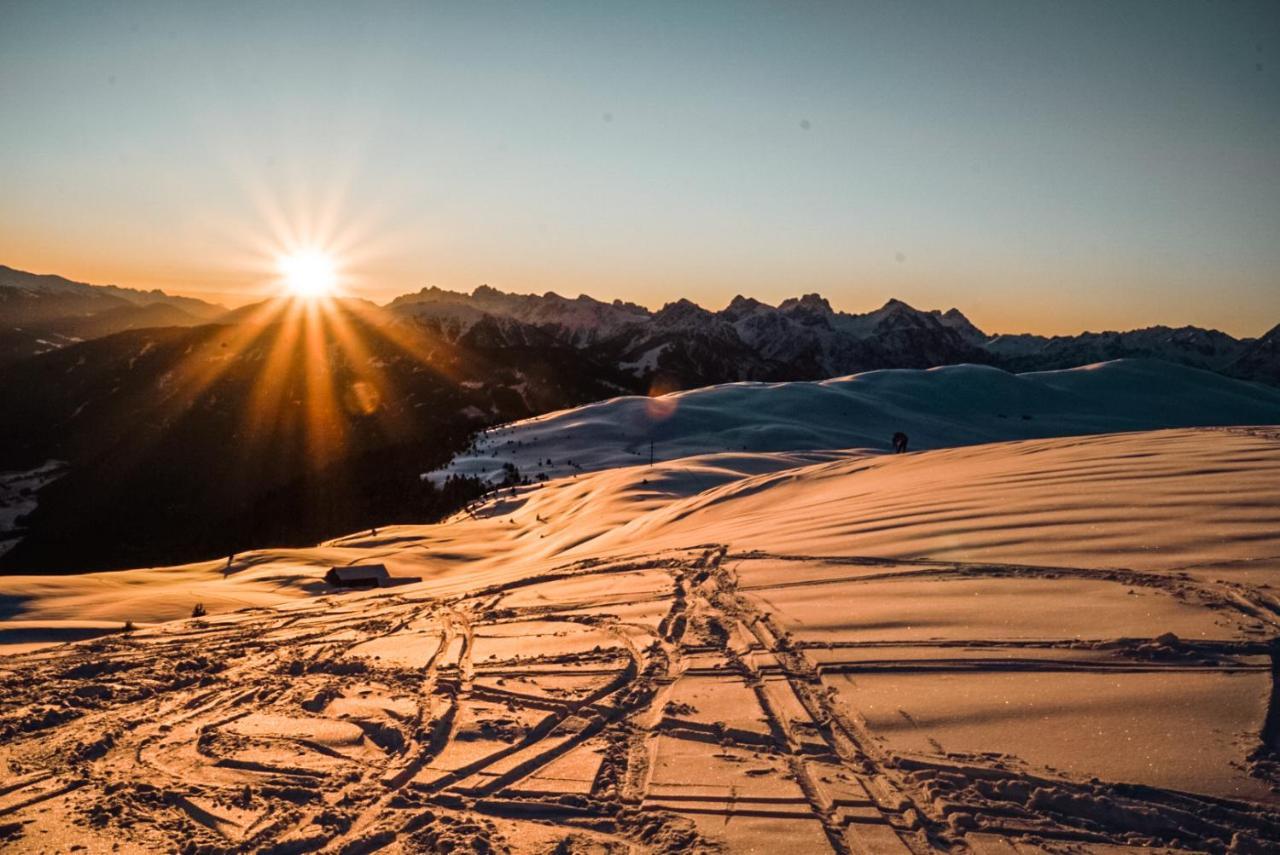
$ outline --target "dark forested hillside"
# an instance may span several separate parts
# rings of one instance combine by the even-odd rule
[[[208,558],[252,545],[301,544],[373,524],[428,520],[454,507],[475,485],[456,485],[449,496],[418,480],[418,473],[441,465],[482,426],[618,394],[626,375],[590,364],[569,348],[544,345],[494,348],[445,340],[357,303],[336,304],[327,313],[308,313],[281,302],[238,324],[138,330],[81,343],[1,369],[0,470],[28,469],[50,459],[69,461],[68,473],[40,491],[38,508],[23,521],[23,536],[0,565],[11,570],[72,571]]]

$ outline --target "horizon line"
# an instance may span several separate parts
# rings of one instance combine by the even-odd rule
[[[429,285],[397,294],[384,300],[355,293],[338,293],[339,298],[362,300],[384,310],[400,299],[431,291],[471,298],[481,289],[487,288],[505,296],[543,298],[556,297],[567,301],[588,300],[604,305],[632,305],[653,315],[682,301],[714,314],[727,310],[738,299],[751,300],[777,310],[783,303],[815,296],[825,301],[834,313],[861,317],[880,310],[896,301],[915,311],[943,315],[954,310],[988,337],[1025,335],[1037,336],[1049,339],[1093,334],[1120,333],[1162,328],[1173,330],[1190,328],[1219,333],[1240,341],[1260,338],[1280,324],[1280,318],[1255,335],[1236,334],[1217,327],[1188,323],[1148,322],[1141,326],[1100,328],[1081,327],[1078,332],[1064,333],[1033,332],[1026,330],[992,332],[976,322],[956,303],[947,308],[920,308],[906,300],[890,295],[880,304],[864,311],[852,310],[837,306],[819,291],[811,291],[792,296],[775,303],[739,292],[721,308],[709,308],[689,297],[666,301],[658,306],[632,299],[602,299],[582,291],[576,296],[567,296],[553,289],[542,291],[507,291],[484,282],[467,291]],[[144,293],[158,292],[167,296],[194,300],[231,312],[276,298],[264,290],[181,290],[176,286],[144,286],[112,282],[102,283],[73,279],[61,273],[31,271],[0,262],[0,268],[33,276],[58,278],[74,284],[103,288],[116,288]]]

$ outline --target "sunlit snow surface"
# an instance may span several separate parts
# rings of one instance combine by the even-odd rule
[[[584,469],[492,498],[440,525],[381,528],[304,550],[266,550],[192,566],[56,578],[0,577],[10,654],[0,668],[0,847],[8,851],[364,851],[461,851],[1106,852],[1131,847],[1263,852],[1280,834],[1275,755],[1261,739],[1273,685],[1268,643],[1280,634],[1280,427],[1139,429],[1190,421],[1280,422],[1275,391],[1175,368],[1133,363],[1019,378],[970,367],[929,372],[886,372],[806,387],[728,387],[680,395],[663,424],[680,424],[687,457],[647,466],[600,414],[635,405],[615,401],[537,421],[537,437]],[[336,593],[321,581],[327,565],[368,561],[425,581],[383,591]],[[708,445],[717,430],[742,429],[752,415],[808,442],[763,453]],[[873,385],[843,434],[814,397]],[[740,394],[734,420],[678,421],[686,403]],[[127,620],[139,629],[57,647],[55,637]],[[832,452],[833,446],[881,450],[894,429],[907,430],[918,453]],[[984,379],[1030,391],[1016,404],[972,386]],[[211,616],[185,620],[198,600]],[[1029,438],[1051,431],[1102,435]]]

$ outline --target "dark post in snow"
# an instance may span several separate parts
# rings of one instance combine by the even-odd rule
[[[1263,744],[1272,751],[1280,750],[1280,638],[1273,638],[1270,643],[1271,673],[1272,680],[1271,693],[1265,718],[1260,737]]]

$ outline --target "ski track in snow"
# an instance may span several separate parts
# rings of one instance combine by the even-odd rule
[[[1125,844],[1223,851],[1280,834],[1280,805],[1261,780],[1239,769],[1214,793],[1061,772],[1002,751],[998,738],[975,749],[909,745],[862,710],[857,681],[919,677],[1092,679],[1099,685],[1143,683],[1163,702],[1177,701],[1184,680],[1210,681],[1242,697],[1270,686],[1270,664],[1263,636],[1280,630],[1280,603],[1267,596],[1168,574],[743,552],[712,544],[631,561],[577,562],[538,576],[440,598],[408,592],[314,599],[296,607],[189,621],[18,657],[6,665],[2,727],[9,774],[0,795],[0,824],[13,851],[121,844],[121,851],[373,851],[431,852],[442,843],[547,852],[566,839],[580,851],[750,850],[767,834],[770,851],[925,852],[968,846],[975,851],[1054,851],[1066,844],[1098,851]],[[811,638],[806,621],[767,604],[780,593],[814,587],[853,605],[863,585],[992,580],[1082,580],[1172,601],[1160,608],[1211,609],[1224,621],[1217,639],[1080,638],[1069,631],[889,641],[840,634]],[[1193,748],[1211,722],[1174,715],[1141,739],[1154,746]],[[904,693],[893,700],[910,730],[931,727],[918,698]],[[1203,750],[1174,777],[1189,785],[1205,774]],[[1101,749],[1086,761],[1100,774],[1116,764]],[[46,702],[23,697],[35,685]],[[1106,693],[1082,702],[1105,707]]]

